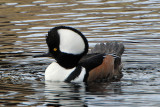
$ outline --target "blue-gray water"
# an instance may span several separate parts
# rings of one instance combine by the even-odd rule
[[[159,106],[160,104],[160,52],[160,0],[69,0],[41,0],[37,1],[31,0],[1,0],[0,3],[0,106],[70,106],[105,106],[119,106],[123,107],[128,106]],[[44,72],[47,66],[54,60],[50,58],[32,58],[33,55],[41,54],[47,51],[47,46],[45,42],[45,36],[50,28],[60,25],[63,25],[75,27],[84,33],[89,42],[90,48],[94,47],[95,43],[110,41],[118,41],[123,42],[126,48],[122,57],[123,65],[124,65],[123,72],[124,76],[120,82],[87,84],[83,83],[65,83],[61,82],[45,83],[44,80]]]

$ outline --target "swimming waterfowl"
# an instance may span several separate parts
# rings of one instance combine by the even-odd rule
[[[56,62],[52,62],[47,68],[45,71],[45,80],[48,81],[54,81],[75,82],[87,82],[108,81],[116,81],[121,79],[123,75],[121,71],[122,67],[121,60],[121,55],[123,54],[124,50],[124,46],[122,43],[116,42],[110,42],[97,44],[90,52],[88,52],[88,48],[89,48],[87,39],[86,38],[80,31],[74,28],[66,26],[58,26],[51,29],[46,37],[46,44],[47,42],[49,52],[52,57],[55,58]]]

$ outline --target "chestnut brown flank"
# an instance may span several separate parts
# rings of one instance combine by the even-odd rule
[[[93,81],[95,81],[101,79],[107,78],[107,80],[109,80],[113,78],[114,72],[114,60],[113,56],[109,55],[106,55],[106,56],[101,65],[95,68],[89,72],[88,82]]]

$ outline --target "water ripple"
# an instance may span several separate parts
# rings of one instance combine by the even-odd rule
[[[18,1],[4,0],[0,3],[1,9],[0,20],[0,43],[0,100],[0,106],[105,106],[159,106],[160,70],[160,40],[159,36],[160,24],[159,12],[160,4],[159,0],[92,0],[60,1],[54,0],[50,1],[42,0]],[[89,47],[92,48],[98,43],[112,41],[119,41],[124,43],[125,47],[125,51],[123,55],[122,54],[123,69],[122,69],[124,76],[120,82],[107,83],[87,84],[79,83],[75,84],[65,83],[59,83],[55,82],[51,83],[44,83],[44,72],[46,68],[51,62],[56,61],[52,58],[47,57],[39,58],[33,58],[32,56],[39,54],[48,53],[47,43],[46,45],[45,37],[49,29],[50,29],[58,25],[63,25],[75,27],[75,28],[80,30],[87,38],[89,42]]]

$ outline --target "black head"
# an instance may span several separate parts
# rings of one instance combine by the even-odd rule
[[[46,40],[49,49],[49,53],[53,54],[52,55],[60,65],[66,68],[70,68],[75,67],[83,55],[84,56],[88,51],[88,42],[84,35],[79,31],[71,27],[63,26],[53,27],[48,33],[48,37],[47,35]]]

